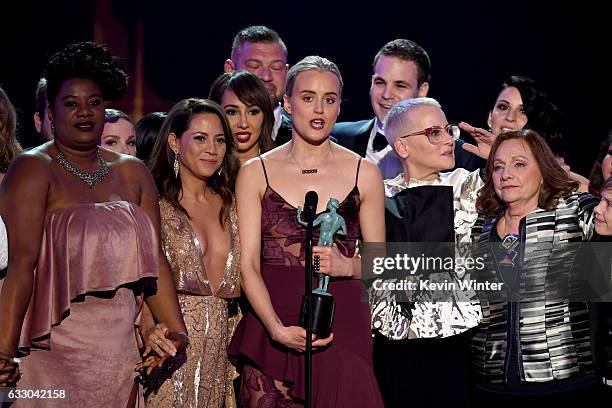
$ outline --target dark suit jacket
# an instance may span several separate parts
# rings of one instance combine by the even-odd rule
[[[356,153],[365,158],[369,136],[374,125],[374,119],[369,120],[364,120],[356,122],[341,122],[336,124],[332,130],[332,134],[337,140],[339,144]]]
[[[275,141],[275,145],[279,146],[286,143],[291,140],[292,136],[292,122],[291,115],[283,108],[281,108],[281,117],[280,115],[281,123]]]
[[[352,122],[341,122],[336,124],[332,131],[332,135],[337,139],[339,144],[356,153],[363,157],[366,156],[367,145],[371,131],[374,125],[374,119]],[[465,142],[459,138],[455,144],[455,168],[463,168],[472,171],[479,169],[484,168],[486,161],[471,153],[464,150],[462,146]]]

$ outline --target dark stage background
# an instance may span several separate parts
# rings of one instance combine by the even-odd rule
[[[568,160],[573,169],[587,176],[600,142],[612,126],[611,99],[610,27],[603,3],[581,1],[562,6],[558,1],[447,2],[439,1],[376,1],[367,6],[353,2],[312,1],[300,2],[154,1],[57,1],[40,4],[7,0],[1,4],[3,21],[0,31],[4,40],[0,54],[0,82],[20,112],[20,139],[25,147],[38,144],[31,122],[34,89],[48,56],[69,41],[97,39],[106,43],[121,57],[132,78],[129,94],[116,105],[137,116],[155,110],[165,110],[181,98],[207,95],[209,85],[222,70],[224,61],[229,55],[232,38],[238,30],[248,25],[263,24],[277,30],[288,46],[290,65],[309,54],[318,54],[330,58],[339,65],[345,81],[344,101],[339,121],[358,120],[372,117],[368,94],[373,56],[384,43],[395,38],[414,39],[429,52],[432,62],[431,96],[440,100],[451,122],[462,120],[485,127],[487,113],[494,101],[504,78],[511,74],[520,74],[540,80],[564,115],[565,132],[570,148]]]

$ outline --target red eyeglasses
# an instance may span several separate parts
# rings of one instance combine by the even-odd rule
[[[406,138],[412,136],[421,135],[425,135],[429,139],[430,143],[434,144],[438,144],[442,142],[445,133],[450,136],[453,141],[459,140],[460,134],[460,129],[457,125],[449,124],[445,127],[433,126],[425,129],[421,131],[416,132],[400,137],[401,138]]]

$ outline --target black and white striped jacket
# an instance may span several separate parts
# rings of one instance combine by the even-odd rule
[[[505,383],[508,341],[515,341],[517,346],[520,377],[525,382],[544,382],[568,378],[594,372],[595,366],[589,329],[589,304],[585,302],[569,302],[568,296],[558,296],[559,282],[566,282],[570,285],[574,263],[577,259],[578,245],[567,245],[568,243],[589,240],[593,231],[593,209],[600,199],[587,194],[574,193],[560,200],[556,208],[549,211],[538,209],[521,220],[520,233],[524,246],[518,257],[521,272],[517,321],[520,335],[518,339],[507,339],[509,307],[508,298],[492,292],[481,292],[480,296],[483,318],[472,340],[473,367],[480,383]],[[490,233],[501,215],[501,211],[493,217],[479,216],[472,230],[472,242],[476,244],[476,252],[485,259],[485,267],[480,278],[493,282],[499,281],[489,244]]]

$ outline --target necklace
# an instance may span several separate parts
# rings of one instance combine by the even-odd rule
[[[96,151],[99,165],[98,169],[91,173],[82,171],[77,168],[65,158],[62,152],[58,150],[56,157],[59,164],[61,164],[67,171],[81,180],[85,183],[92,189],[94,185],[104,180],[108,174],[110,170],[106,161],[102,158],[98,147]]]
[[[318,173],[318,166],[320,166],[331,152],[331,148],[330,148],[326,155],[325,155],[316,168],[304,169],[298,162],[295,158],[291,152],[290,156],[291,158],[300,169],[302,174],[314,174]]]
[[[517,235],[508,233],[508,223],[507,223],[509,216],[508,218],[505,212],[504,213],[500,218],[499,222],[503,223],[502,224],[503,230],[503,235],[504,237],[510,235]]]

